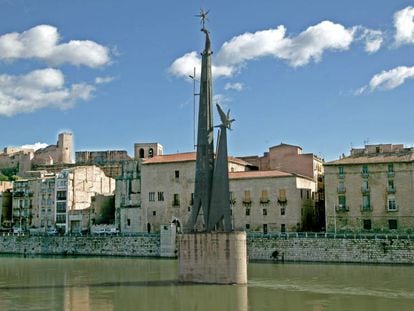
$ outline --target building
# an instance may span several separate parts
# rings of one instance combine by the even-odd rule
[[[146,231],[146,214],[141,207],[141,160],[132,160],[130,161],[123,162],[121,175],[116,178],[115,199],[115,226],[122,232],[141,232]]]
[[[90,230],[92,209],[91,208],[92,198],[97,194],[105,194],[112,195],[115,189],[115,180],[106,176],[102,170],[96,166],[80,166],[64,170],[56,176],[55,189],[56,187],[56,221],[55,226],[62,232],[78,232]],[[88,220],[85,221],[84,217],[88,217]]]
[[[295,174],[283,172],[277,170],[267,171],[247,171],[252,167],[249,163],[229,156],[230,189],[233,229],[240,230],[257,231],[261,232],[298,231],[303,228],[303,219],[309,210],[313,214],[314,202],[313,198],[316,190],[316,183],[312,178]],[[180,227],[188,223],[192,208],[195,177],[195,153],[182,153],[154,157],[147,159],[141,165],[141,203],[143,212],[146,213],[146,223],[141,223],[140,228],[145,227],[147,232],[159,231],[160,226],[174,222]]]
[[[134,144],[134,155],[135,159],[140,159],[151,158],[155,156],[163,155],[163,146],[158,143],[138,143]]]
[[[0,227],[2,228],[9,229],[11,228],[12,218],[12,194],[11,192],[13,187],[13,183],[12,182],[8,182],[0,181]]]
[[[35,179],[33,180],[23,179],[25,180],[18,180],[14,182],[12,196],[12,221],[13,227],[17,227],[22,229],[27,230],[34,225],[33,221],[33,217],[36,212],[34,212],[33,203],[36,199],[37,193],[37,183]]]
[[[3,153],[0,153],[0,168],[18,168],[18,172],[20,176],[23,176],[25,172],[37,167],[45,165],[68,164],[73,163],[72,157],[73,151],[73,138],[72,133],[59,133],[56,145],[51,145],[37,150],[17,147],[5,147]]]
[[[238,157],[257,167],[259,171],[278,170],[311,178],[315,181],[317,188],[316,192],[314,193],[315,211],[315,224],[308,230],[316,231],[320,231],[324,230],[325,226],[324,177],[324,160],[312,153],[303,153],[302,147],[288,144],[282,143],[271,148],[261,156],[250,156]]]
[[[414,228],[414,187],[413,183],[414,177],[414,148],[406,148],[402,145],[380,144],[376,145],[367,145],[363,148],[353,148],[350,155],[331,162],[325,163],[325,189],[327,230],[340,232],[344,231],[359,232],[412,232]]]

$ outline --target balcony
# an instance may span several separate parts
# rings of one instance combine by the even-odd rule
[[[396,191],[395,186],[387,186],[387,192],[390,193],[395,193]]]
[[[337,193],[342,194],[346,192],[346,187],[344,186],[338,186],[337,189]]]
[[[360,208],[361,208],[361,212],[372,212],[373,208],[372,205],[361,205]]]
[[[252,203],[251,199],[244,199],[242,202],[244,206],[249,207],[250,207]]]
[[[361,192],[364,194],[366,194],[370,193],[370,188],[367,186],[362,186],[361,188]]]
[[[338,178],[341,179],[345,178],[345,173],[338,173]]]
[[[369,177],[369,173],[367,171],[363,171],[362,170],[361,175],[363,178],[368,178]]]
[[[388,177],[394,177],[395,176],[395,172],[393,171],[388,171],[387,174]]]
[[[285,206],[287,205],[287,201],[286,197],[279,197],[277,201],[278,205]]]
[[[336,212],[348,212],[349,210],[349,206],[341,204],[337,205],[335,207]]]
[[[260,198],[260,204],[265,205],[269,204],[270,202],[271,201],[267,198]]]

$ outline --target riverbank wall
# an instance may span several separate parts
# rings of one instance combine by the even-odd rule
[[[247,235],[247,251],[249,261],[292,262],[362,263],[377,264],[414,264],[414,236],[403,237],[399,236],[379,236],[359,237],[355,236],[335,237],[311,235],[301,236],[278,234],[280,235]],[[76,255],[109,256],[162,257],[173,257],[175,252],[171,252],[172,245],[168,245],[168,253],[163,253],[165,249],[164,243],[172,243],[168,239],[164,239],[158,234],[137,236],[51,236],[0,236],[0,254],[53,255]]]

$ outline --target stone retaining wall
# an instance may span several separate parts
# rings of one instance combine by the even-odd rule
[[[360,263],[376,263],[399,264],[414,264],[414,239],[399,239],[385,238],[377,239],[345,238],[338,239],[332,238],[286,238],[266,237],[262,237],[251,237],[247,239],[247,245],[249,260],[271,260],[282,261],[305,262],[337,262]]]
[[[414,239],[382,238],[369,239],[355,238],[307,238],[301,237],[297,238],[291,237],[287,238],[266,236],[247,236],[247,253],[250,260],[305,262],[332,262],[406,264],[414,264]],[[55,237],[35,236],[0,236],[0,253],[19,254],[83,255],[108,256],[161,257],[161,243],[159,234],[152,236],[131,236],[89,237],[59,236]]]
[[[40,236],[4,236],[0,238],[0,253],[19,254],[65,255],[81,255],[104,256],[128,256],[151,257],[160,257],[160,236],[135,236],[121,237],[117,236],[103,237],[85,237],[63,236],[54,236],[50,237]]]

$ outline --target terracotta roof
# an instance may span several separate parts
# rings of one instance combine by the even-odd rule
[[[241,179],[260,178],[266,178],[283,177],[287,177],[296,176],[293,174],[284,172],[276,170],[271,170],[267,171],[256,171],[236,172],[230,172],[229,174],[229,178],[232,179]]]
[[[189,152],[187,153],[181,153],[171,154],[167,155],[155,156],[152,158],[145,159],[142,164],[155,164],[164,163],[185,162],[196,161],[196,152]],[[242,160],[235,157],[229,156],[228,159],[229,162],[245,166],[250,165],[248,162]]]
[[[345,157],[341,159],[336,160],[325,163],[325,165],[342,165],[361,164],[380,163],[403,162],[409,162],[414,161],[414,155],[410,150],[409,152],[393,153],[388,153],[376,154],[356,156],[351,156]]]
[[[151,158],[145,159],[142,164],[148,164],[165,163],[182,162],[195,161],[196,159],[196,152],[190,152],[186,153],[180,153],[165,155],[155,156]]]
[[[281,143],[278,145],[273,146],[268,149],[272,149],[280,147],[286,147],[284,146],[297,148],[301,150],[302,150],[302,147],[295,145],[288,144],[281,142],[283,143]]]

